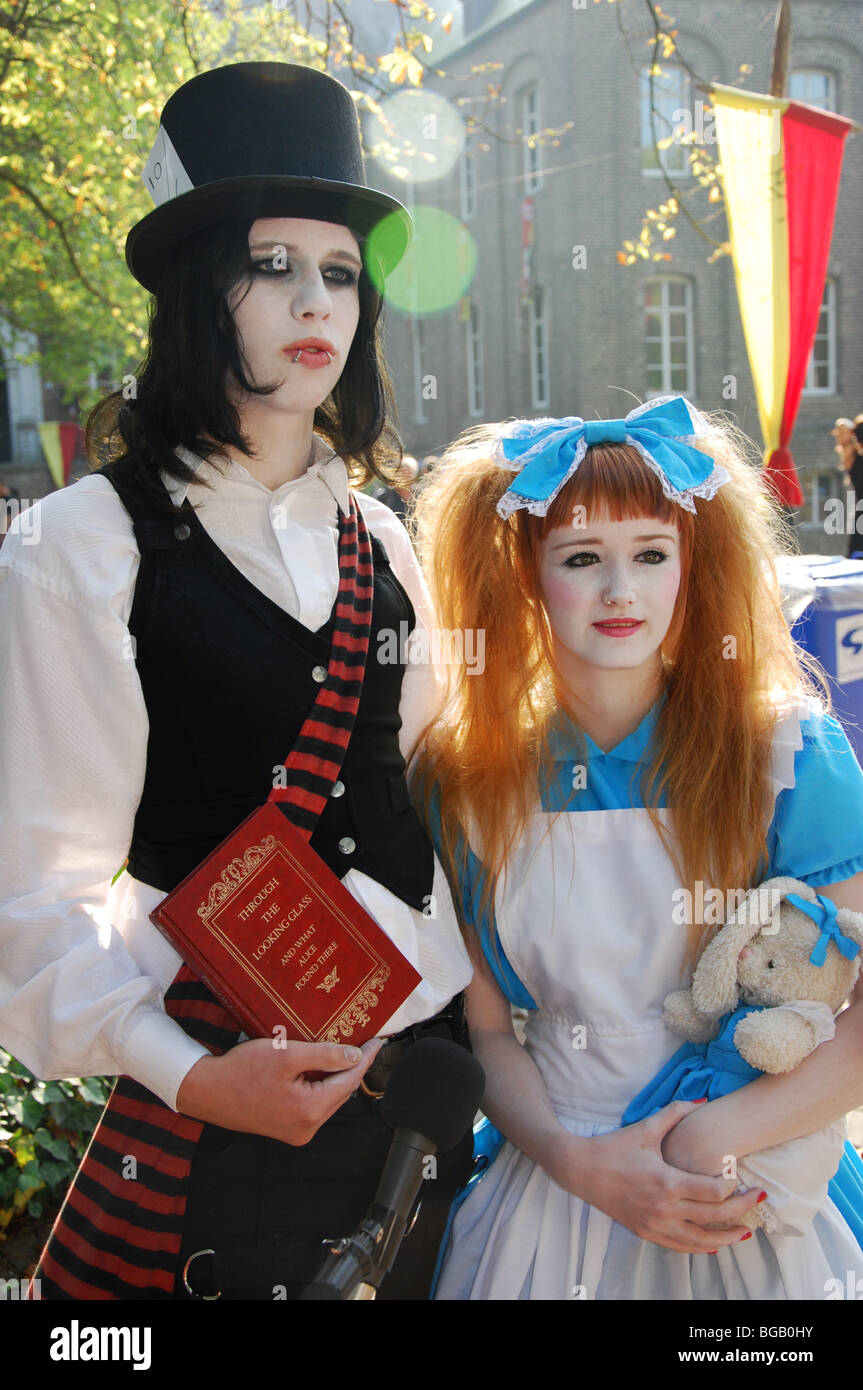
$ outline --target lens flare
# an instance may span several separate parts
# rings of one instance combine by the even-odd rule
[[[441,178],[450,172],[463,151],[465,140],[465,128],[461,116],[442,95],[428,90],[406,90],[397,92],[380,104],[380,111],[372,114],[366,128],[366,139],[370,157],[378,162],[390,176],[415,183],[422,183]]]
[[[414,235],[406,255],[385,282],[376,276],[374,269],[381,245],[392,232],[387,230],[387,218],[375,228],[369,237],[367,263],[377,287],[385,296],[387,304],[405,312],[432,314],[451,307],[465,294],[473,278],[477,256],[476,243],[467,228],[453,216],[441,209],[421,204],[413,210]]]

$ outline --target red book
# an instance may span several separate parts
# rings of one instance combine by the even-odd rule
[[[422,978],[274,803],[260,806],[150,913],[151,919],[210,990],[239,1020],[250,1037],[272,1037],[303,1041],[361,1042],[378,1034]]]

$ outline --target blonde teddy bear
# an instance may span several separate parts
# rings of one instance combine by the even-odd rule
[[[802,881],[779,876],[751,891],[704,951],[693,975],[691,988],[667,995],[663,1018],[671,1031],[689,1040],[627,1108],[622,1123],[634,1123],[674,1100],[716,1099],[735,1090],[764,1072],[776,1074],[793,1070],[820,1044],[835,1036],[834,1020],[857,982],[863,943],[863,914],[837,907]],[[814,1210],[840,1162],[845,1125],[837,1125],[806,1140],[792,1141],[799,1159],[805,1145],[816,1157],[812,1204]],[[769,1194],[742,1222],[753,1230],[763,1225],[770,1231],[780,1227],[767,1186],[770,1164],[762,1171],[758,1158],[781,1157],[783,1174],[777,1185],[795,1186],[787,1170],[792,1145],[780,1145],[747,1158],[746,1163]],[[806,1221],[791,1222],[789,1229],[802,1232]]]

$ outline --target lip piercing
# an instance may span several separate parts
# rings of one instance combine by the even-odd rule
[[[295,356],[292,360],[295,364],[299,362],[303,350],[302,348],[297,351]],[[326,354],[328,358],[328,364],[332,361],[333,355],[327,349],[322,349]]]

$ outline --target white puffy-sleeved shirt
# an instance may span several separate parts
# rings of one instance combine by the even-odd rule
[[[0,553],[0,701],[5,746],[0,791],[0,1043],[40,1078],[128,1073],[173,1108],[183,1077],[206,1051],[164,1012],[163,999],[181,959],[148,919],[164,893],[122,872],[144,783],[149,725],[128,624],[140,558],[130,517],[108,479],[94,474],[50,495],[16,518]],[[177,454],[199,471],[191,486],[162,476],[177,505],[187,494],[208,534],[252,584],[313,631],[329,617],[338,588],[338,503],[347,510],[349,491],[346,465],[315,435],[312,463],[301,477],[270,490],[234,460],[223,471],[182,449]],[[437,858],[430,916],[411,908],[368,876],[352,868],[342,882],[374,917],[422,976],[422,982],[387,1024],[389,1034],[434,1015],[468,982],[472,971]],[[405,528],[383,503],[363,495],[360,503],[370,531],[379,538],[415,610],[418,627],[431,631],[431,607]],[[430,662],[408,662],[400,702],[402,752],[406,755],[438,702],[438,675]],[[421,654],[433,645],[419,641],[410,649]]]

